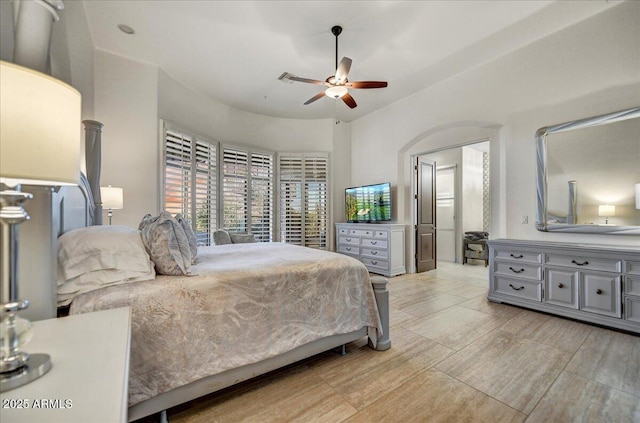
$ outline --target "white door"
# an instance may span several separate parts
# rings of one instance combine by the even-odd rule
[[[451,166],[441,167],[436,169],[436,206],[437,210],[436,215],[436,245],[436,249],[439,260],[450,262],[455,262],[456,258],[456,228],[455,224],[456,220],[455,209],[456,204],[455,191],[456,165]]]

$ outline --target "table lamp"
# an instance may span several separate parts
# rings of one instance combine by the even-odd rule
[[[123,209],[123,188],[109,186],[105,187],[100,187],[100,191],[102,200],[102,207],[108,209],[109,226],[112,224],[113,209]]]
[[[0,230],[2,270],[0,276],[0,339],[0,391],[10,390],[30,382],[45,374],[51,367],[50,357],[46,354],[28,354],[21,349],[31,336],[31,325],[29,321],[18,316],[19,311],[28,308],[29,300],[20,300],[18,293],[18,273],[19,225],[30,218],[22,204],[33,196],[21,191],[21,184],[51,186],[78,185],[80,172],[81,114],[81,97],[78,91],[63,82],[42,73],[0,60]]]

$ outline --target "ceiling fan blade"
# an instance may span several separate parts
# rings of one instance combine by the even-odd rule
[[[325,92],[324,91],[317,94],[316,95],[305,102],[304,105],[307,105],[318,100],[319,99],[325,96]]]
[[[388,86],[388,83],[385,81],[356,81],[352,82],[349,82],[344,85],[349,88],[360,89],[379,88],[383,88]]]
[[[341,84],[346,82],[348,73],[350,69],[352,63],[351,59],[347,57],[343,57],[338,66],[336,70],[335,77],[336,84]]]
[[[311,79],[298,77],[293,75],[288,76],[288,79],[295,81],[313,84],[327,86],[326,82],[324,81],[315,80]]]
[[[345,104],[351,108],[353,109],[353,108],[357,107],[357,104],[352,96],[348,93],[346,93],[341,97]]]

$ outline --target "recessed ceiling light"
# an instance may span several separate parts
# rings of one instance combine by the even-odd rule
[[[135,33],[134,29],[127,25],[123,24],[119,24],[118,27],[121,31],[127,34],[131,35]]]

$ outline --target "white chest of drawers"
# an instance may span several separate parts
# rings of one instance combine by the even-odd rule
[[[404,224],[361,224],[337,223],[336,228],[336,252],[352,256],[363,262],[370,272],[390,276],[394,276],[406,273],[404,262]]]
[[[489,240],[490,279],[489,300],[517,305],[550,313],[633,332],[640,333],[640,248],[630,247],[510,240]]]

